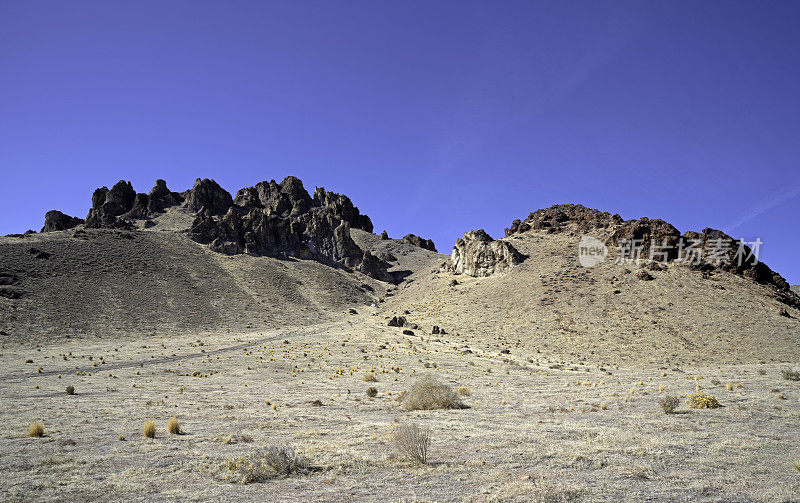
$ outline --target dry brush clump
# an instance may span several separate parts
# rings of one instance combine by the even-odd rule
[[[173,416],[168,421],[167,425],[167,429],[170,434],[174,434],[178,435],[182,433],[181,426],[177,418]]]
[[[143,436],[147,438],[155,438],[156,428],[155,422],[151,420],[146,420],[143,425]]]
[[[44,427],[43,423],[39,422],[34,422],[29,426],[28,433],[28,437],[42,437],[44,434]]]
[[[422,428],[412,423],[413,424],[400,425],[395,433],[394,442],[399,456],[415,463],[426,464],[431,441],[430,431]]]
[[[400,401],[403,408],[407,410],[459,409],[468,407],[459,399],[457,394],[447,385],[439,382],[431,376],[424,376],[413,384],[409,390],[401,394]]]
[[[665,414],[673,414],[680,404],[680,399],[676,396],[666,396],[661,398],[658,403]]]
[[[374,387],[370,387],[366,389],[366,393],[368,397],[373,398],[377,396],[378,392],[377,388]]]
[[[691,408],[716,408],[720,407],[720,405],[716,398],[712,395],[701,392],[696,392],[689,395],[686,400],[686,404]]]
[[[226,481],[243,484],[266,481],[274,478],[296,474],[309,474],[312,470],[307,460],[298,454],[290,447],[269,447],[241,457],[230,460],[227,464],[227,473],[225,477]]]

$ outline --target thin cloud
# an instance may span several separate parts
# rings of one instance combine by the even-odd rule
[[[768,210],[788,200],[800,195],[800,182],[793,186],[774,192],[757,204],[752,207],[738,220],[727,228],[731,231],[739,227],[745,223],[752,220]]]

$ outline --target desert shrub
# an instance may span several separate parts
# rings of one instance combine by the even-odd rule
[[[659,404],[664,413],[671,414],[675,412],[679,405],[680,401],[677,396],[665,396],[659,400]]]
[[[763,376],[767,374],[767,371],[764,369],[759,369],[758,372],[761,376]]]
[[[432,376],[424,376],[413,384],[409,390],[402,395],[401,404],[407,410],[459,409],[467,407],[461,401],[455,392],[448,386],[437,381]]]
[[[144,437],[149,438],[155,438],[156,427],[155,422],[151,420],[146,420],[143,425],[143,433]]]
[[[294,450],[288,447],[272,447],[270,448],[262,449],[248,455],[230,460],[227,465],[228,472],[225,477],[227,481],[245,484],[256,482],[263,482],[277,477],[295,474],[305,474],[310,473],[311,469],[307,461],[302,457],[296,454]]]
[[[370,372],[371,373],[366,373],[363,378],[364,383],[365,382],[377,382],[378,380],[374,373]]]
[[[800,381],[800,372],[797,371],[792,369],[783,369],[782,371],[782,375],[785,380],[796,381]]]
[[[707,394],[703,392],[698,392],[690,394],[687,398],[686,403],[690,408],[716,408],[720,406],[717,400],[713,395]]]
[[[726,385],[726,390],[731,391],[734,389],[734,384],[732,382],[728,382]]]
[[[167,429],[170,434],[181,434],[181,427],[179,422],[176,417],[171,417],[168,421],[167,425]]]
[[[378,390],[374,387],[368,387],[366,391],[367,396],[372,398],[378,395]]]
[[[460,387],[456,390],[458,394],[458,395],[462,397],[467,397],[471,396],[471,392],[470,388],[466,387]]]
[[[419,427],[415,424],[399,425],[395,435],[394,440],[399,456],[415,463],[426,464],[430,445],[430,432]]]
[[[28,433],[28,437],[42,437],[44,434],[44,425],[40,422],[34,422],[29,426]]]
[[[66,387],[66,394],[69,395],[73,395],[75,394],[75,390],[74,386],[70,385]]]
[[[800,460],[793,463],[794,468],[799,472],[800,472]]]

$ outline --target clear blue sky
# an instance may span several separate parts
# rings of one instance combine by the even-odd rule
[[[166,179],[173,190],[186,190],[198,176],[214,178],[231,192],[261,180],[297,175],[312,191],[314,184],[348,194],[376,225],[396,237],[412,232],[431,238],[444,253],[464,231],[482,227],[496,237],[514,219],[555,203],[574,202],[621,214],[624,218],[661,217],[684,231],[715,226],[737,237],[763,239],[762,259],[794,283],[800,283],[798,214],[800,203],[800,2],[596,1],[577,2],[363,1],[50,1],[0,1],[0,234],[41,228],[45,210],[58,209],[84,218],[93,188],[129,179],[138,191],[149,191],[157,177]]]

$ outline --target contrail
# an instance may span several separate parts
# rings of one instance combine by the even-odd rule
[[[750,208],[741,218],[731,225],[727,227],[728,232],[735,229],[775,206],[787,200],[800,195],[800,183],[794,184],[794,186],[784,189],[775,192],[756,205]]]

